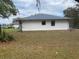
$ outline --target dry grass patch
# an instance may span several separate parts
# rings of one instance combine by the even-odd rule
[[[1,42],[0,47],[0,59],[79,59],[79,30],[75,30],[71,32],[67,31],[48,31],[32,32],[21,32],[23,33],[19,32],[13,32],[10,34],[14,35],[14,36],[16,40],[16,41],[9,43],[4,43],[2,44]]]

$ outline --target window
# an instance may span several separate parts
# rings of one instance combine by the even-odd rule
[[[42,21],[42,25],[46,25],[46,21]]]
[[[55,26],[55,21],[51,21],[51,26]]]

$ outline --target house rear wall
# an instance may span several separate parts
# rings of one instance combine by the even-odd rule
[[[42,21],[26,21],[22,23],[22,31],[32,31],[45,30],[68,30],[69,28],[69,22],[66,20],[56,20],[55,22],[55,26],[51,26],[51,21],[46,21],[46,25],[42,25]]]

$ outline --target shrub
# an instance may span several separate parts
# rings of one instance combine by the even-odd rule
[[[13,36],[8,34],[9,33],[2,32],[0,35],[0,41],[2,42],[13,41],[14,39],[14,37]]]

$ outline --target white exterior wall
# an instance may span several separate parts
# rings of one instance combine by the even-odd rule
[[[25,31],[31,31],[44,30],[65,30],[69,29],[69,24],[67,20],[56,20],[55,22],[55,26],[51,26],[51,21],[46,21],[46,25],[42,25],[42,21],[26,21],[22,23],[22,30]]]

